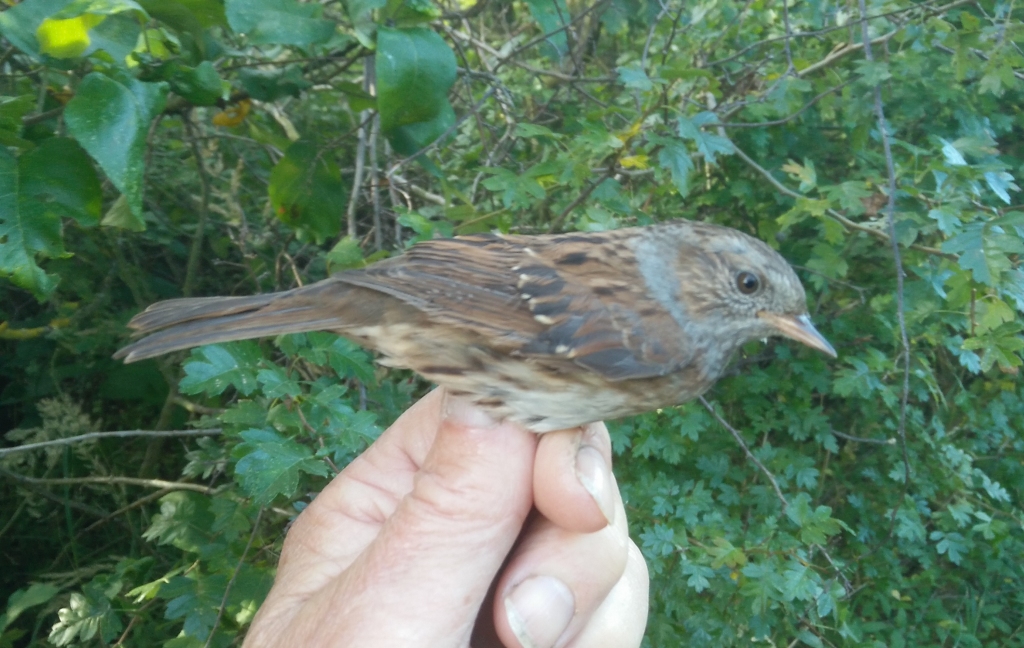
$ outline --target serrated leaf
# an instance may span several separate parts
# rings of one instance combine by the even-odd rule
[[[251,497],[256,505],[265,506],[279,495],[293,495],[298,486],[300,475],[304,473],[325,477],[329,474],[327,467],[321,460],[315,458],[311,450],[270,430],[250,430],[239,434],[246,441],[237,451],[245,453],[235,466],[235,479]]]
[[[967,163],[961,152],[951,143],[941,138],[938,139],[942,142],[942,152],[947,163],[952,166],[966,166]]]
[[[661,167],[669,170],[672,180],[681,196],[685,197],[689,192],[688,179],[694,168],[694,166],[685,145],[677,140],[666,138],[662,140],[662,147],[658,154],[658,162]]]
[[[699,152],[703,154],[708,163],[715,164],[717,154],[732,154],[734,150],[733,144],[727,137],[715,134],[702,130],[703,125],[718,124],[718,116],[711,112],[702,112],[690,118],[679,117],[677,131],[679,135],[685,139],[694,141]]]
[[[643,92],[647,92],[653,89],[654,85],[644,69],[641,67],[639,62],[634,62],[624,66],[620,66],[617,70],[619,79],[625,87]]]
[[[209,395],[217,395],[232,386],[244,395],[251,395],[258,386],[256,365],[262,356],[256,343],[248,341],[203,346],[193,350],[190,358],[184,365],[185,375],[180,382],[179,387],[183,393],[192,394],[204,392]]]
[[[1000,171],[998,172],[992,171],[984,173],[984,177],[988,185],[992,190],[1004,203],[1009,204],[1012,202],[1008,190],[1019,191],[1019,187],[1013,181],[1013,176],[1006,172]]]

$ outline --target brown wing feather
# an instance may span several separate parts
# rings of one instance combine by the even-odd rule
[[[674,371],[688,356],[679,326],[647,296],[632,251],[625,247],[630,231],[613,232],[563,235],[554,237],[476,236],[421,243],[403,255],[358,272],[337,275],[338,280],[392,295],[426,313],[433,321],[475,331],[494,341],[507,352],[543,357],[562,357],[612,380],[658,376]]]

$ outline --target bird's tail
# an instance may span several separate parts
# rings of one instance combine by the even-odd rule
[[[146,336],[115,352],[114,358],[131,362],[201,345],[284,334],[341,328],[337,317],[331,317],[316,296],[303,294],[320,286],[315,285],[283,292],[243,297],[213,297],[176,299],[158,302],[133,318],[128,326],[137,334]]]

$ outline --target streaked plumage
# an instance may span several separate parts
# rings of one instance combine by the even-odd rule
[[[465,394],[498,417],[515,420],[540,433],[685,402],[705,392],[722,373],[732,353],[746,341],[783,334],[834,356],[834,351],[807,319],[804,289],[788,263],[765,243],[730,228],[681,220],[642,228],[545,236],[480,235],[419,243],[405,253],[361,270],[343,272],[306,287],[268,295],[169,300],[155,304],[133,319],[129,327],[147,336],[117,352],[129,362],[203,344],[314,330],[333,330],[381,353],[386,364],[410,368],[454,392]]]

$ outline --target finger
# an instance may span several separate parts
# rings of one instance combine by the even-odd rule
[[[646,563],[638,547],[629,541],[626,567],[622,576],[599,606],[585,623],[582,630],[566,646],[573,648],[633,648],[641,645],[648,617],[649,599],[649,575]]]
[[[603,423],[595,423],[583,427],[543,434],[538,449],[534,472],[534,490],[535,506],[545,518],[566,530],[580,532],[595,532],[615,520],[616,496],[611,470],[611,445],[607,430]]]
[[[434,390],[411,407],[362,454],[341,472],[298,517],[288,533],[279,562],[275,588],[285,588],[295,595],[318,590],[348,567],[378,534],[382,525],[413,487],[415,473],[420,469],[435,438],[442,419],[445,394],[443,390]]]
[[[445,419],[408,495],[403,498],[378,535],[350,567],[304,604],[286,629],[290,645],[366,646],[403,645],[444,646],[465,645],[490,583],[515,540],[532,503],[532,469],[537,437],[517,425],[496,423],[458,399],[448,399]],[[402,624],[390,623],[400,617]]]
[[[578,533],[564,529],[539,516],[528,528],[505,569],[499,582],[494,606],[495,624],[498,635],[506,645],[539,648],[565,645],[583,630],[617,583],[622,579],[628,560],[630,541],[622,502],[612,480],[615,497],[614,514],[615,522],[594,533]]]

